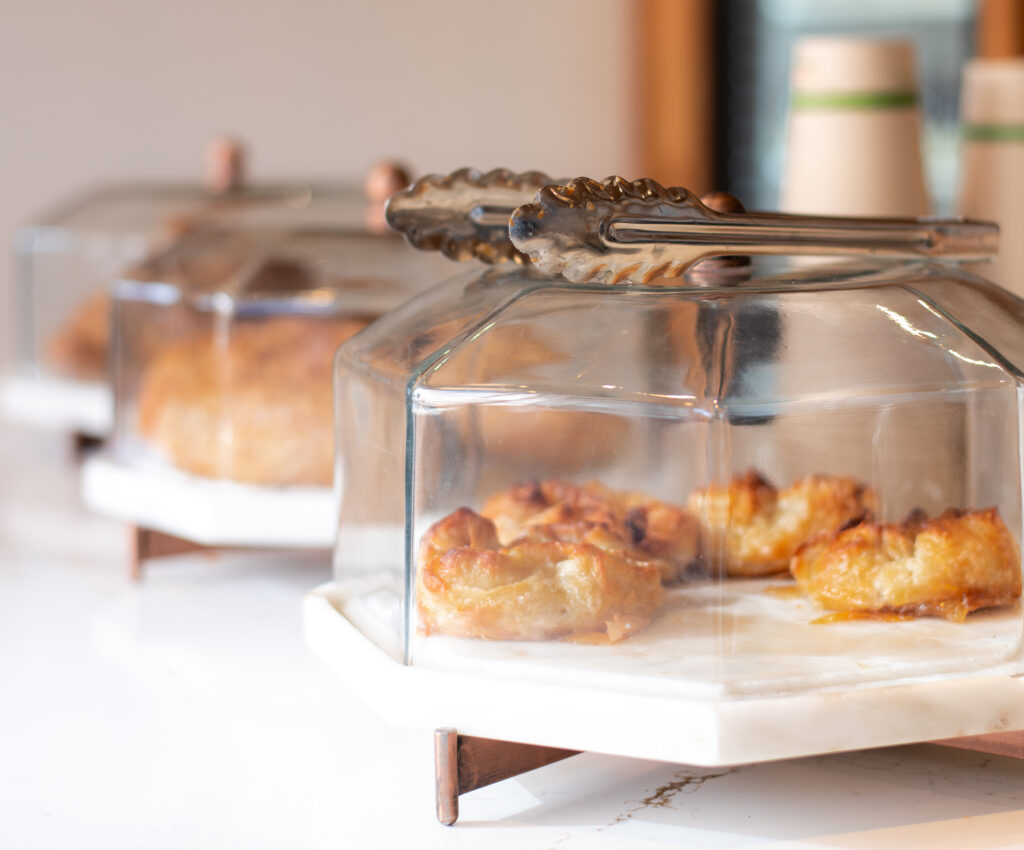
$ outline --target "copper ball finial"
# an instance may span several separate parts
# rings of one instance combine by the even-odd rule
[[[364,191],[367,201],[365,219],[368,229],[375,232],[381,232],[389,229],[385,216],[385,204],[392,195],[409,187],[412,182],[410,172],[404,164],[391,160],[382,160],[373,164],[367,172],[364,181]]]
[[[367,199],[372,203],[384,204],[391,195],[408,187],[412,181],[409,171],[404,164],[390,160],[383,160],[375,163],[369,168],[364,181],[364,189]]]
[[[687,275],[689,281],[706,285],[729,283],[728,274],[741,274],[739,270],[751,265],[751,257],[743,255],[727,255],[706,259],[697,264]],[[722,191],[712,191],[701,196],[700,200],[705,206],[714,211],[725,214],[741,214],[747,211],[741,201],[732,194]]]
[[[206,189],[213,194],[222,194],[240,189],[246,180],[246,154],[244,145],[237,139],[226,135],[212,138],[206,145],[204,151],[204,173]]]
[[[713,191],[703,195],[700,200],[707,207],[717,212],[729,214],[741,213],[745,213],[746,209],[740,200],[733,195],[723,191]]]

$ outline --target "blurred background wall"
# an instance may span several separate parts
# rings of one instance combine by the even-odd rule
[[[356,176],[381,155],[405,159],[416,173],[451,170],[464,165],[546,170],[554,174],[633,172],[633,137],[628,106],[633,84],[630,0],[522,0],[514,5],[465,0],[361,2],[357,0],[0,0],[0,110],[4,130],[0,150],[0,240],[8,247],[15,224],[76,189],[112,178],[199,179],[203,144],[212,134],[234,133],[249,145],[253,179],[292,176]],[[6,310],[10,263],[0,265],[0,310]]]
[[[248,144],[252,178],[359,176],[378,157],[403,158],[417,174],[469,166],[545,170],[554,175],[642,175],[702,192],[714,188],[732,190],[753,208],[776,206],[785,136],[789,55],[794,39],[812,32],[841,32],[912,38],[917,49],[926,126],[924,140],[937,212],[948,212],[954,188],[960,65],[973,53],[997,57],[1024,53],[1024,0],[600,0],[522,0],[514,5],[490,0],[375,0],[46,0],[0,0],[0,108],[4,131],[0,145],[0,239],[7,248],[16,224],[79,189],[111,179],[199,179],[203,144],[214,134],[232,133]],[[7,309],[10,263],[0,263],[0,320]]]

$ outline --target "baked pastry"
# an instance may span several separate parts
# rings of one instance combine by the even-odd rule
[[[47,361],[61,374],[80,380],[94,380],[104,378],[107,372],[107,363],[109,332],[110,296],[104,289],[86,298],[50,339],[47,348]]]
[[[939,616],[959,623],[976,609],[1009,605],[1021,595],[1021,568],[1019,547],[995,508],[969,511],[949,510],[931,521],[917,512],[899,524],[862,523],[835,533],[819,535],[799,548],[789,566],[800,587],[825,609],[860,614],[894,614],[908,616]]]
[[[726,575],[738,577],[755,577],[785,571],[797,547],[820,532],[833,532],[852,522],[871,518],[875,503],[873,491],[851,478],[811,475],[780,491],[755,471],[751,470],[733,479],[727,488],[713,487],[693,492],[688,503],[689,509],[700,520],[705,538],[704,551],[713,563],[723,562]]]
[[[79,380],[106,379],[110,338],[111,295],[105,287],[90,294],[77,304],[69,317],[48,340],[46,351],[46,362],[61,374]],[[127,277],[140,280],[155,280],[157,276],[152,268],[156,260],[173,250],[177,241],[200,226],[201,218],[195,213],[168,216],[151,238],[158,250],[153,257],[127,272]],[[184,263],[165,282],[176,283],[183,282],[186,274],[194,278],[197,272],[207,275],[225,273],[224,257],[209,258],[199,268]]]
[[[516,470],[553,470],[562,475],[601,464],[622,453],[631,425],[621,416],[586,410],[557,409],[540,405],[474,404],[450,417],[462,439],[486,446],[489,459],[502,461],[502,467],[496,470],[496,481],[506,482]],[[547,370],[569,359],[555,339],[526,323],[498,324],[464,341],[433,370],[432,382],[454,387],[489,387],[519,394],[522,383],[541,383]],[[484,314],[462,317],[440,322],[414,337],[390,339],[380,359],[394,370],[396,362],[409,366],[448,343]]]
[[[105,288],[93,293],[80,303],[68,319],[50,339],[47,349],[47,362],[62,375],[79,380],[93,380],[106,379],[110,344],[110,318],[113,299]],[[227,262],[216,263],[208,262],[203,269],[188,268],[194,282],[200,282],[214,274],[224,276]],[[129,277],[145,279],[143,267],[129,272]],[[185,284],[180,275],[169,276],[168,280]]]
[[[625,528],[620,519],[614,516],[611,504],[606,499],[598,497],[583,487],[557,479],[517,484],[488,498],[480,513],[494,522],[502,542],[508,544],[522,535],[531,526],[556,522],[582,521],[587,522],[618,522],[618,531],[625,535]]]
[[[471,407],[473,435],[470,439],[484,441],[490,456],[503,458],[507,465],[498,481],[509,481],[511,469],[551,470],[561,474],[569,474],[604,463],[618,454],[627,441],[629,425],[622,417],[585,410],[558,409],[541,405],[518,406],[484,404]],[[570,359],[555,338],[525,324],[498,324],[473,344],[458,352],[446,367],[450,379],[461,386],[494,386],[518,388],[522,384],[544,384],[544,374],[557,365]]]
[[[657,567],[633,560],[624,553],[621,541],[595,525],[576,542],[549,540],[540,542],[524,541],[501,547],[495,523],[467,508],[461,508],[433,525],[425,534],[420,545],[417,575],[417,606],[423,629],[428,633],[498,640],[538,640],[564,638],[622,640],[647,624],[662,601],[662,585]]]
[[[576,542],[597,527],[619,539],[631,559],[655,564],[665,582],[677,580],[698,555],[699,524],[684,510],[637,492],[619,492],[594,481],[579,485],[555,479],[516,485],[488,499],[481,513],[494,521],[501,542],[506,545],[518,540]]]
[[[362,318],[322,318],[293,316],[237,322],[224,342],[208,333],[174,343],[163,350],[143,373],[138,400],[139,433],[171,464],[192,474],[260,485],[330,485],[333,477],[333,425],[332,370],[334,349],[368,323]]]

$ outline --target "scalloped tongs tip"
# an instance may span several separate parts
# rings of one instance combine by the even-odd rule
[[[557,182],[547,175],[536,171],[515,173],[507,169],[495,169],[485,173],[464,167],[446,176],[433,174],[423,177],[410,187],[394,194],[387,203],[385,215],[389,226],[405,235],[410,244],[421,250],[438,250],[453,260],[478,259],[488,263],[512,262],[529,263],[529,258],[517,250],[509,238],[509,219],[515,209],[530,202],[544,186]]]

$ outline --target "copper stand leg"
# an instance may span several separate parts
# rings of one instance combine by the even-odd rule
[[[468,792],[578,754],[579,751],[459,735],[454,728],[446,727],[435,730],[435,778],[438,821],[451,826],[459,817],[458,797]]]
[[[931,742],[939,745],[1017,758],[1024,758],[1024,730],[938,740]]]
[[[132,525],[130,529],[131,539],[130,576],[133,580],[141,579],[143,562],[147,560],[202,550],[209,548],[203,545],[144,527]]]
[[[72,456],[77,461],[81,461],[86,454],[103,445],[103,438],[85,434],[78,432],[71,434],[72,450]]]
[[[458,745],[458,736],[455,728],[445,727],[434,731],[436,810],[437,818],[444,825],[453,825],[459,816],[458,800],[459,794]]]
[[[146,555],[146,539],[147,531],[132,524],[129,528],[130,562],[130,578],[135,581],[141,580],[142,575],[142,563],[145,559]]]

